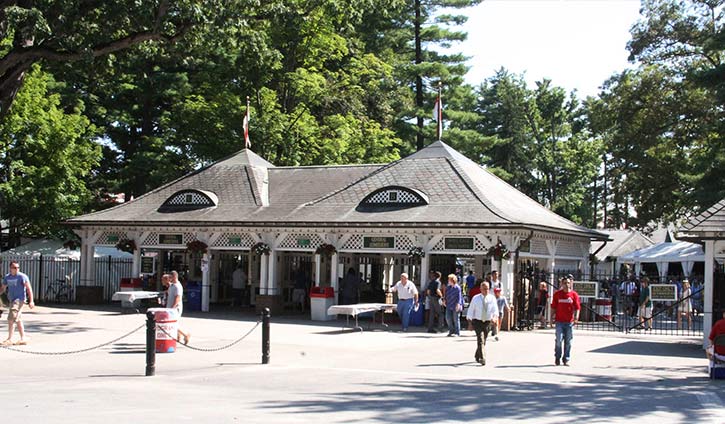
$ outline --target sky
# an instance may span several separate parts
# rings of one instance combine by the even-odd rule
[[[468,15],[469,19],[462,29],[468,33],[468,40],[453,46],[452,50],[461,52],[470,57],[468,64],[471,68],[466,78],[467,83],[476,85],[490,77],[502,67],[516,74],[524,73],[528,84],[533,88],[534,82],[548,77],[555,86],[563,87],[568,91],[576,89],[579,98],[598,94],[600,85],[613,74],[633,66],[627,61],[628,53],[625,47],[630,38],[629,29],[639,18],[640,0],[485,0],[478,6],[458,12]]]

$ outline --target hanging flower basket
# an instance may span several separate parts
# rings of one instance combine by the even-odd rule
[[[413,247],[408,253],[408,257],[413,258],[421,258],[425,257],[425,253],[423,249],[420,247]]]
[[[493,246],[488,250],[487,255],[498,261],[502,260],[506,260],[510,259],[511,253],[502,242],[498,240],[497,244]]]
[[[186,244],[186,248],[188,252],[195,253],[206,253],[207,251],[208,245],[205,243],[199,240],[196,240],[189,242]]]
[[[132,239],[121,239],[116,245],[115,247],[119,250],[129,253],[134,253],[134,252],[137,248],[135,241]]]
[[[251,250],[257,255],[269,255],[271,251],[270,247],[266,243],[260,242],[252,246]]]
[[[325,256],[332,256],[332,255],[337,253],[336,247],[330,244],[323,243],[316,249],[315,254],[319,254]]]

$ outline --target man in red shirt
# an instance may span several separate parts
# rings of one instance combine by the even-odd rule
[[[561,279],[560,289],[554,293],[551,306],[552,310],[552,326],[555,326],[556,331],[555,346],[555,363],[558,367],[562,362],[565,366],[569,365],[570,361],[571,341],[573,337],[573,327],[578,321],[581,307],[578,294],[571,288],[573,276],[570,274]],[[562,340],[564,345],[563,354],[562,353]]]
[[[725,335],[725,308],[722,311],[722,319],[720,319],[714,324],[712,328],[709,337],[711,347],[714,345],[714,340],[717,336],[721,335]],[[714,346],[714,352],[720,355],[725,356],[725,346]]]

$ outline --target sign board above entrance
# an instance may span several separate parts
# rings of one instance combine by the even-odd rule
[[[153,274],[155,271],[154,260],[155,258],[151,256],[142,256],[141,259],[141,273],[146,274]]]
[[[444,242],[445,250],[474,250],[474,239],[471,237],[446,237]]]
[[[162,245],[181,245],[183,240],[183,238],[181,234],[159,234],[159,244]]]
[[[389,249],[393,249],[395,245],[395,237],[363,237],[363,247],[366,248]]]

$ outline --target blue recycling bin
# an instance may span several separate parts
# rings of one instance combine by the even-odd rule
[[[184,309],[190,311],[201,311],[201,284],[197,282],[188,282],[185,290],[185,294],[186,300],[184,305]]]
[[[411,312],[410,319],[410,325],[415,326],[424,326],[424,314],[425,310],[423,301],[421,302],[417,311],[414,308]]]

